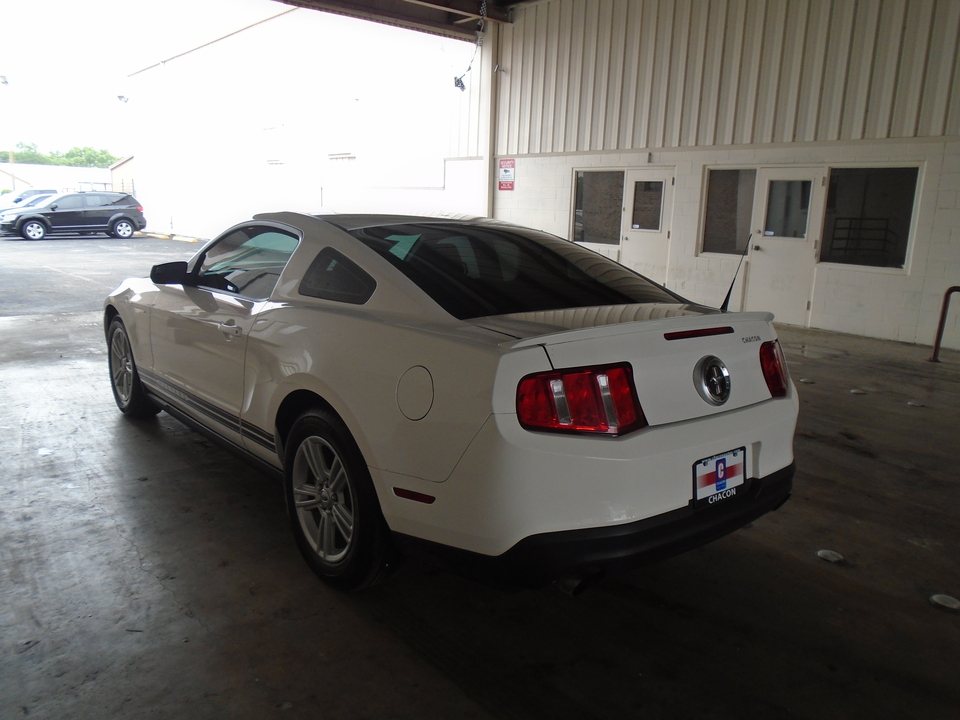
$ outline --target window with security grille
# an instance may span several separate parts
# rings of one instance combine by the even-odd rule
[[[879,267],[900,268],[904,266],[914,205],[919,169],[915,167],[893,168],[831,168],[820,262],[827,262]]]

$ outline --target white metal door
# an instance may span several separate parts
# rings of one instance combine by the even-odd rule
[[[746,283],[745,310],[766,310],[774,313],[776,321],[794,325],[809,326],[809,321],[818,249],[821,238],[825,203],[826,168],[763,168],[759,170],[753,218],[753,234],[750,241],[748,273]]]
[[[663,284],[667,282],[673,201],[674,167],[652,167],[626,171],[625,175],[621,232],[620,262],[656,282]]]

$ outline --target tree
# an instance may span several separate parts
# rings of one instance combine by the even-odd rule
[[[95,167],[104,168],[108,167],[120,159],[103,149],[99,150],[89,147],[75,147],[64,153],[57,151],[45,154],[39,152],[35,143],[29,144],[18,141],[14,155],[14,162],[20,164],[48,164],[81,167]],[[9,162],[9,151],[0,151],[0,162]]]
[[[36,144],[27,144],[22,142],[18,142],[14,154],[14,162],[22,164],[54,164],[54,162],[50,157],[39,152]],[[3,161],[6,162],[9,157],[9,152],[3,154]]]

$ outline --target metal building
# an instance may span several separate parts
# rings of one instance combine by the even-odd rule
[[[543,228],[611,255],[696,301],[719,305],[745,252],[730,307],[773,310],[781,322],[912,342],[932,343],[944,290],[960,281],[960,92],[958,85],[959,2],[952,0],[850,2],[846,0],[551,0],[515,8],[512,24],[501,25],[495,81],[495,154],[515,165],[511,189],[494,192],[493,211],[497,217]],[[960,327],[954,318],[947,328],[947,345],[960,346]]]

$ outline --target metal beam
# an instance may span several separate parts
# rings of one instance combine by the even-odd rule
[[[403,0],[403,2],[461,15],[476,19],[481,18],[480,3],[469,0]],[[505,23],[511,22],[509,12],[496,5],[492,2],[488,2],[486,10],[487,19]]]
[[[475,28],[470,24],[481,17],[479,0],[279,0],[289,5],[324,11],[465,40],[476,40]],[[502,4],[487,1],[487,19],[496,22],[511,22],[509,10]]]

